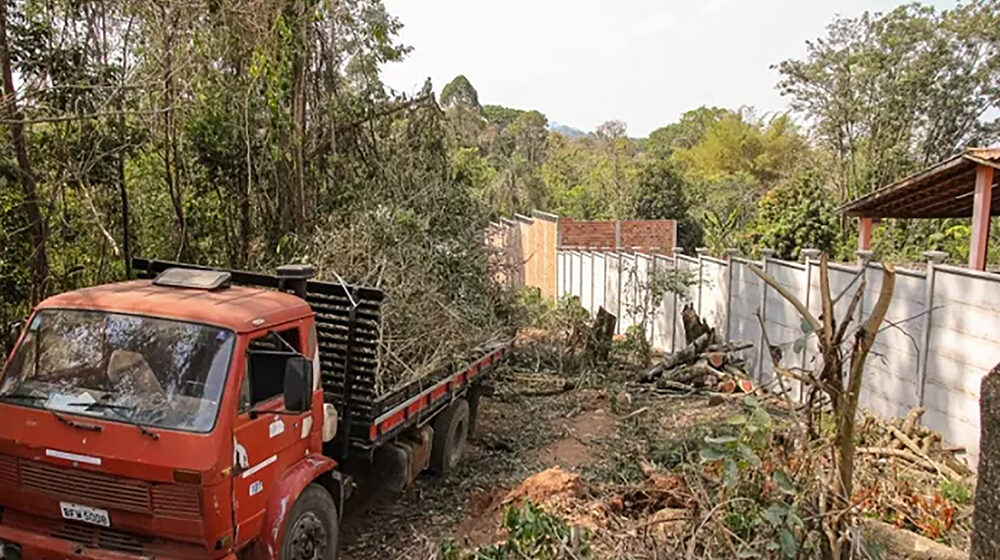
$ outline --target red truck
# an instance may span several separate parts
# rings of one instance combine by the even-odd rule
[[[142,279],[88,288],[51,297],[34,309],[4,367],[0,390],[0,557],[5,560],[268,559],[336,559],[340,515],[352,488],[351,467],[385,474],[403,486],[426,467],[445,472],[459,461],[475,411],[481,381],[508,350],[504,344],[481,348],[462,367],[449,367],[383,395],[375,390],[383,294],[380,290],[312,280],[312,268],[301,265],[280,267],[276,276],[136,259]]]

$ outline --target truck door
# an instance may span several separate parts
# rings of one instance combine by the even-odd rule
[[[286,468],[305,455],[311,418],[309,411],[296,415],[278,414],[284,410],[283,393],[284,373],[287,360],[298,352],[306,353],[304,343],[307,339],[299,325],[276,329],[250,340],[241,387],[240,405],[234,425],[234,449],[233,494],[236,529],[235,543],[238,548],[260,534],[268,495],[278,477]]]

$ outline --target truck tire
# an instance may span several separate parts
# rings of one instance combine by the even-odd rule
[[[476,383],[470,387],[466,397],[469,403],[470,414],[469,423],[469,434],[473,435],[477,433],[477,428],[479,405],[483,391],[483,389],[480,383]]]
[[[311,484],[299,495],[286,522],[286,527],[281,550],[281,560],[336,560],[338,541],[338,516],[335,503],[327,490],[316,484]]]
[[[434,423],[434,433],[430,461],[430,466],[433,471],[439,474],[445,474],[456,467],[464,452],[469,429],[469,403],[464,399],[458,399],[440,413]]]

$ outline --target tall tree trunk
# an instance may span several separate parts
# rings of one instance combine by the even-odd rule
[[[981,380],[980,403],[980,420],[981,430],[978,472],[978,482],[976,486],[974,517],[971,545],[971,560],[993,560],[1000,557],[1000,494],[996,491],[1000,483],[1000,363]]]
[[[6,0],[0,0],[0,70],[3,74],[3,106],[4,116],[8,120],[11,139],[18,164],[19,176],[24,198],[23,203],[29,224],[28,230],[29,240],[33,250],[32,267],[33,273],[32,304],[37,303],[48,294],[49,268],[46,245],[46,231],[38,201],[36,178],[32,171],[28,154],[23,119],[17,103],[12,70],[7,32],[8,6]]]
[[[120,150],[116,164],[116,169],[119,186],[121,205],[121,219],[123,260],[127,278],[132,279],[130,234],[129,217],[129,200],[126,182],[125,167],[125,155],[124,150]],[[119,118],[119,141],[123,141],[124,135],[124,125],[121,121],[125,120],[123,116]]]
[[[311,22],[310,0],[295,0],[295,12],[298,37],[292,63],[293,78],[292,91],[294,137],[293,142],[294,157],[293,172],[293,201],[294,231],[302,232],[305,228],[307,218],[305,176],[306,97],[306,78],[310,50],[309,33]]]
[[[163,84],[166,109],[163,114],[164,140],[163,150],[164,170],[164,177],[178,224],[179,230],[179,237],[176,258],[183,259],[187,252],[187,225],[183,202],[183,197],[177,165],[178,152],[176,134],[176,118],[174,106],[174,97],[173,58],[172,53],[174,38],[174,21],[167,21],[174,16],[165,8],[161,7],[161,13],[165,25],[171,27],[165,39],[164,50]]]

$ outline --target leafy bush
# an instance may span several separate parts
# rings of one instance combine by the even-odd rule
[[[728,528],[747,542],[739,554],[744,558],[763,558],[775,555],[789,559],[797,558],[805,532],[805,524],[799,513],[796,501],[798,490],[795,483],[785,471],[778,469],[771,470],[770,475],[763,459],[771,447],[775,425],[772,417],[757,398],[749,396],[744,399],[744,412],[730,417],[726,422],[730,433],[705,437],[701,457],[702,462],[717,467],[721,472],[723,490],[729,497],[729,505],[723,513],[723,518]]]
[[[526,499],[521,506],[511,506],[505,511],[502,527],[508,534],[506,542],[483,547],[462,553],[452,542],[446,542],[442,548],[442,557],[446,560],[519,560],[523,559],[544,560],[582,559],[592,557],[592,552],[588,542],[588,534],[581,528],[570,528],[566,522],[559,518],[547,513]]]
[[[968,483],[949,479],[945,479],[940,482],[938,489],[941,496],[945,499],[960,505],[965,505],[971,503],[972,499],[972,489]]]
[[[652,353],[652,347],[650,343],[644,327],[640,322],[627,327],[624,340],[618,340],[613,343],[612,349],[615,357],[623,363],[631,365],[639,368],[643,368],[647,367],[650,361]]]

